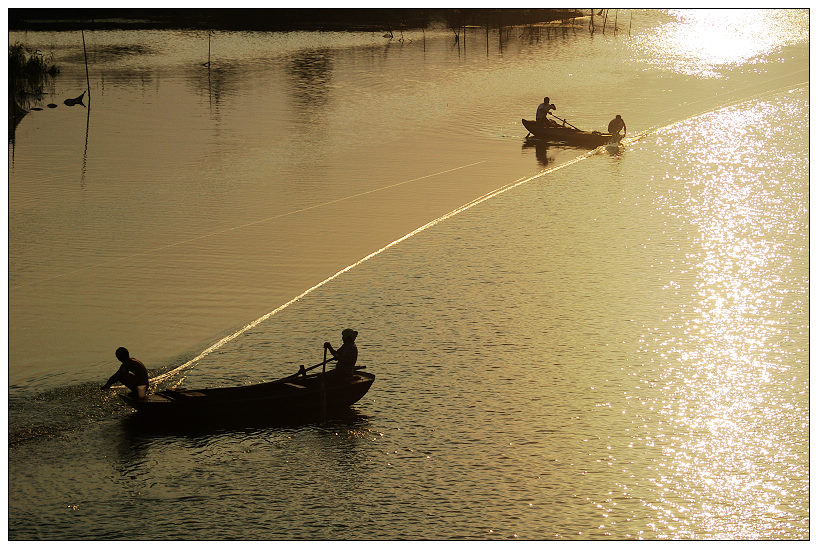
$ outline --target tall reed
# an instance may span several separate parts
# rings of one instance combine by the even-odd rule
[[[8,77],[9,89],[9,100],[25,106],[33,99],[38,99],[42,97],[44,88],[50,78],[54,77],[59,71],[50,56],[46,57],[43,53],[18,43],[9,46],[9,73]]]

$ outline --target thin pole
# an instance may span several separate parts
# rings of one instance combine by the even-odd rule
[[[89,100],[88,106],[86,110],[86,122],[85,143],[84,148],[82,165],[81,172],[81,185],[84,189],[87,167],[87,157],[88,145],[89,133],[90,117],[91,101]]]
[[[81,33],[83,45],[84,59],[86,75],[86,79],[88,98],[88,103],[86,115],[86,124],[85,141],[81,173],[81,186],[84,187],[86,174],[87,162],[88,137],[89,135],[90,113],[91,106],[90,81],[88,65],[86,45],[84,35],[84,30],[81,28]]]
[[[617,27],[618,17],[618,9],[616,9],[615,12],[615,19],[614,30],[615,32],[618,31],[618,25]]]
[[[631,35],[632,17],[633,12],[632,10],[630,16],[631,14],[629,25],[628,35],[630,36]]]
[[[81,31],[83,46],[85,65],[86,75],[87,87],[89,102],[90,104],[90,82],[88,66],[86,46],[84,35],[84,30],[81,29]]]

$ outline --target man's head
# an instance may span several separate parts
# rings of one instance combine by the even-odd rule
[[[544,99],[544,103],[548,104],[550,102],[550,98],[549,97],[545,97]]]
[[[616,119],[620,119],[621,121],[621,115],[617,114],[619,115],[616,115]]]
[[[129,359],[129,352],[126,348],[122,347],[120,347],[115,351],[116,356],[119,360],[123,362]]]
[[[349,341],[350,342],[354,341],[358,334],[358,332],[349,328],[342,330],[342,340],[345,342]]]

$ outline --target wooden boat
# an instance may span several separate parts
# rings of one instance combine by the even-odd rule
[[[125,402],[137,410],[137,415],[143,417],[168,419],[181,418],[188,420],[206,419],[224,422],[268,420],[272,422],[283,421],[310,416],[319,417],[348,407],[362,398],[374,382],[375,375],[357,369],[350,378],[343,378],[331,372],[306,375],[306,371],[271,382],[237,387],[211,388],[192,390],[183,389],[165,390],[139,399],[129,394],[120,395]]]
[[[551,141],[565,143],[585,147],[594,148],[611,143],[618,143],[624,136],[594,131],[590,132],[581,130],[568,126],[552,125],[534,121],[522,119],[523,126],[532,134],[538,138]]]
[[[64,100],[64,104],[67,106],[73,106],[79,104],[85,106],[83,100],[83,99],[86,92],[85,90],[81,95],[75,98],[71,98],[67,99]]]

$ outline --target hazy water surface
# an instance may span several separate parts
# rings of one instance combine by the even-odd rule
[[[25,116],[9,149],[10,404],[9,525],[11,539],[799,539],[808,538],[808,29],[806,12],[634,12],[631,36],[621,30],[632,14],[621,9],[620,33],[517,29],[472,32],[458,47],[448,32],[411,33],[401,44],[370,33],[218,33],[212,39],[212,65],[208,72],[206,34],[87,32],[91,80],[90,109],[62,105],[85,87],[81,40],[71,32],[9,35],[51,52],[62,70],[47,101],[61,105]],[[114,369],[113,349],[124,344],[148,365],[161,387],[241,384],[269,380],[321,360],[321,344],[347,325],[359,330],[360,359],[378,379],[348,416],[323,425],[154,433],[137,428],[114,394],[97,389]],[[574,124],[591,129],[622,113],[632,137],[620,151],[586,151],[526,142],[519,118],[530,118],[545,93]],[[246,331],[241,329],[366,256],[434,220],[440,221],[357,265]],[[225,336],[232,336],[200,359],[187,362]]]

